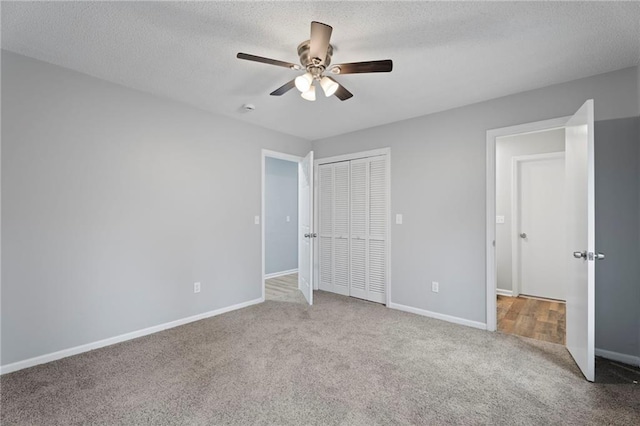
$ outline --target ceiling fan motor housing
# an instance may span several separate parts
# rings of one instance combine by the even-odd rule
[[[300,60],[301,65],[310,72],[315,75],[315,74],[311,69],[318,68],[321,70],[317,73],[320,74],[330,65],[331,59],[333,52],[333,48],[329,43],[326,56],[324,59],[324,62],[322,62],[322,58],[310,58],[310,40],[306,40],[298,46],[297,50]]]

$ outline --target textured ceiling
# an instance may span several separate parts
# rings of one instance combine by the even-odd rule
[[[435,2],[133,2],[2,2],[2,48],[214,112],[312,140],[392,122],[561,82],[637,65],[640,57],[640,3],[543,2],[531,3]],[[271,97],[268,93],[298,75],[289,69],[238,60],[235,53],[244,52],[297,63],[296,45],[309,37],[310,21],[317,20],[333,26],[334,63],[393,58],[395,68],[391,74],[339,75],[336,79],[355,95],[346,102],[320,96],[316,102],[303,101],[295,89],[280,97]],[[246,103],[255,103],[256,111],[246,112],[240,107]]]

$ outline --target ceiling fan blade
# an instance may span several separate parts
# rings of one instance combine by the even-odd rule
[[[268,64],[273,65],[284,67],[292,69],[302,69],[302,66],[291,63],[272,59],[258,56],[244,53],[238,53],[236,58],[246,60]]]
[[[332,31],[332,27],[328,25],[314,21],[311,24],[311,31],[309,55],[311,59],[319,58],[323,64],[326,58]]]
[[[275,96],[280,96],[287,92],[293,88],[295,87],[295,80],[292,80],[270,93],[270,95]]]
[[[367,73],[387,72],[391,72],[393,68],[393,64],[392,60],[379,60],[377,61],[373,61],[339,64],[331,67],[331,72],[342,75],[344,74]]]
[[[326,77],[329,79],[335,82],[339,86],[334,95],[340,99],[342,101],[344,101],[353,97],[353,94],[350,92],[334,79],[330,77]]]

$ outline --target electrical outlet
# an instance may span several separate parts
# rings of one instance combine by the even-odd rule
[[[432,283],[432,292],[438,293],[439,291],[439,283],[434,281]]]
[[[201,284],[200,282],[196,282],[195,284],[194,282],[194,293],[199,293],[201,289]]]

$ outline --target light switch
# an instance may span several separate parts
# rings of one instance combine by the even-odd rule
[[[505,222],[505,216],[498,215],[497,217],[496,215],[496,224],[504,224]]]
[[[290,216],[286,216],[286,222],[290,222],[291,221]]]
[[[400,225],[401,224],[403,223],[403,219],[402,214],[396,214],[396,224]]]
[[[257,225],[261,224],[260,223],[260,216],[255,216],[254,219],[254,223]]]

